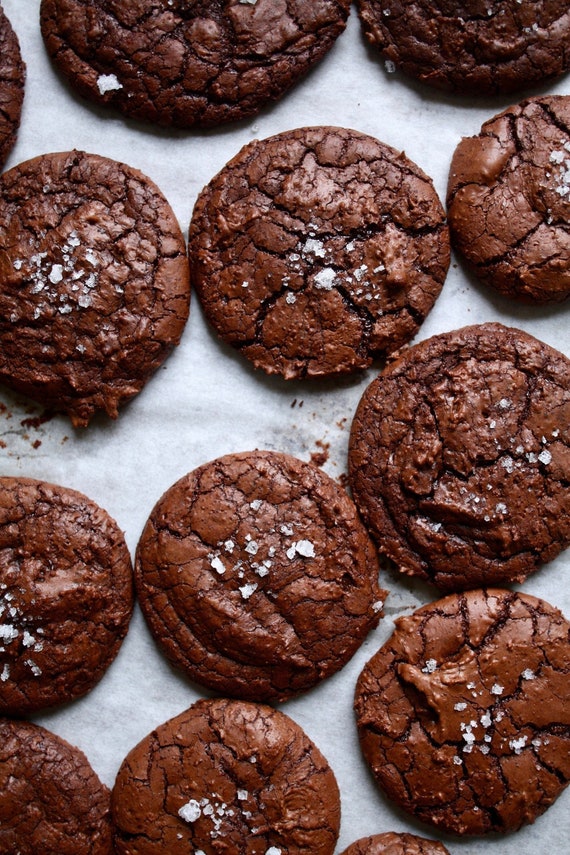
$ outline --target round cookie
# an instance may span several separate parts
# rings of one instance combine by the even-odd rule
[[[189,277],[184,238],[169,204],[152,181],[130,166],[95,155],[77,151],[42,155],[19,165],[0,176],[0,381],[52,409],[68,412],[74,426],[85,426],[98,409],[115,418],[122,403],[138,393],[180,339],[189,311]]]
[[[441,290],[449,264],[449,238],[444,212],[430,179],[403,154],[371,137],[350,129],[325,127],[295,129],[245,146],[200,193],[190,225],[189,250],[194,284],[207,317],[221,339],[236,348],[258,368],[288,379],[346,373],[368,367],[374,358],[393,350],[413,338]]]
[[[362,751],[382,791],[406,811],[443,831],[462,835],[513,831],[533,821],[555,801],[570,779],[570,625],[556,608],[537,598],[507,590],[488,589],[450,595],[396,621],[395,633],[364,667],[356,686],[355,709]]]
[[[462,139],[454,152],[449,175],[447,197],[449,223],[453,242],[479,278],[509,297],[537,303],[565,300],[570,294],[570,95],[530,97],[484,123],[478,135]]]
[[[459,3],[440,0],[358,0],[360,19],[366,39],[384,56],[388,72],[398,68],[410,76],[438,89],[461,95],[483,95],[509,93],[558,77],[570,68],[570,10],[566,0],[539,0],[527,4],[519,0],[465,0]]]
[[[96,684],[115,657],[127,630],[133,606],[133,593],[131,561],[122,533],[106,512],[85,496],[73,490],[31,479],[3,477],[0,481],[0,715],[27,713],[82,696]]]
[[[341,853],[341,855],[449,855],[448,851],[442,843],[407,833],[386,832],[357,840]]]
[[[83,753],[78,749],[44,728],[32,723],[0,719],[0,853],[24,855],[110,855],[112,844],[109,791],[99,780]]]
[[[394,561],[400,572],[424,578],[445,591],[521,581],[570,544],[570,360],[546,344],[517,329],[488,322],[435,336],[402,352],[366,390],[358,406],[352,426],[349,451],[349,478],[355,502],[382,553]]]
[[[18,39],[12,28],[10,22],[0,6],[0,169],[2,168],[15,142],[17,133],[20,123],[24,91],[26,71],[21,55]]]
[[[151,855],[167,852],[171,855],[185,855],[189,852],[210,854],[221,851],[243,855],[306,855],[333,855],[340,824],[340,799],[335,777],[325,758],[297,724],[286,715],[267,706],[225,699],[199,701],[188,710],[157,728],[128,754],[118,773],[111,797],[117,855]]]
[[[173,485],[155,505],[139,541],[135,565],[135,580],[140,604],[152,633],[172,662],[197,682],[224,695],[259,701],[282,701],[305,690],[343,667],[381,617],[383,592],[378,588],[378,565],[375,550],[346,492],[317,467],[285,455],[264,450],[224,456],[196,469]]]
[[[329,51],[344,28],[350,7],[349,0],[225,0],[204,0],[198,4],[182,0],[130,0],[129,4],[113,0],[41,0],[41,30],[49,55],[74,88],[83,96],[96,103],[113,106],[127,116],[165,126],[213,125],[246,118],[278,99]]]

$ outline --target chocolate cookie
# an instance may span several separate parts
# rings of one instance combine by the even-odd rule
[[[85,426],[98,409],[115,418],[122,403],[137,394],[180,339],[189,311],[189,278],[184,239],[171,208],[156,186],[145,176],[129,166],[98,156],[75,151],[41,156],[16,166],[0,177],[0,381],[53,409],[66,411],[75,426]]]
[[[366,390],[355,413],[349,448],[349,476],[355,500],[382,553],[391,558],[402,572],[432,581],[444,591],[520,581],[570,544],[570,362],[564,355],[520,330],[489,323],[438,335],[402,352]]]
[[[110,855],[112,844],[109,791],[99,780],[81,751],[42,727],[27,722],[0,720],[0,854],[5,855],[94,855]]]
[[[462,139],[453,156],[447,191],[448,215],[454,245],[464,256],[477,276],[507,296],[534,302],[560,301],[570,296],[570,96],[543,96],[528,99],[506,110],[484,124],[478,136]]]
[[[327,53],[345,27],[350,7],[350,0],[226,0],[204,0],[198,3],[185,0],[132,0],[127,4],[113,0],[41,0],[41,28],[46,47],[55,64],[82,96],[101,104],[114,106],[128,116],[167,126],[211,125],[245,118],[258,112],[267,103],[278,99]]]
[[[387,832],[360,839],[348,847],[341,855],[450,855],[444,844],[408,833]]]
[[[356,686],[355,708],[362,750],[381,789],[402,808],[439,829],[462,835],[513,831],[533,821],[553,803],[570,780],[570,625],[556,608],[537,598],[507,590],[489,589],[450,595],[398,620],[393,635],[364,668]]]
[[[381,51],[389,71],[397,68],[431,86],[458,94],[482,95],[512,92],[555,78],[570,68],[570,11],[567,0],[540,0],[530,3],[513,0],[467,0],[460,2],[438,0],[358,0],[360,18],[367,40]]]
[[[21,112],[24,95],[25,77],[26,72],[25,65],[22,59],[18,39],[0,5],[0,170],[15,142],[18,129],[20,124]]]
[[[76,491],[32,479],[0,477],[0,714],[25,713],[79,697],[93,687],[113,660],[126,633],[133,605],[131,561],[122,533],[106,512],[89,499]]]
[[[414,336],[440,292],[449,264],[449,240],[444,211],[429,178],[403,154],[363,133],[342,128],[316,127],[297,129],[246,145],[202,191],[195,207],[190,230],[189,247],[194,283],[207,317],[222,340],[234,346],[258,368],[289,378],[345,373],[368,367],[375,357],[394,350]]]
[[[119,771],[112,793],[112,810],[116,831],[115,843],[117,855],[149,855],[167,852],[171,855],[223,852],[252,855],[332,855],[339,830],[340,816],[339,792],[334,775],[321,753],[296,723],[284,714],[267,706],[238,701],[220,699],[199,701],[187,711],[157,728],[128,754]]]
[[[183,669],[192,679],[223,694],[252,700],[281,701],[307,689],[343,667],[381,616],[383,591],[378,588],[378,566],[375,551],[350,499],[343,489],[317,467],[283,454],[258,451],[224,456],[196,469],[173,485],[154,507],[138,544],[135,566],[135,578],[140,604],[152,632],[174,664]]]

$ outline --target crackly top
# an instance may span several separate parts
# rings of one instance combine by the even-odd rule
[[[442,843],[405,832],[401,833],[391,832],[383,833],[360,839],[351,844],[341,855],[449,855],[448,851]]]
[[[129,753],[119,770],[112,793],[112,811],[116,829],[116,855],[187,855],[191,851],[197,855],[307,855],[332,855],[340,825],[340,799],[335,777],[323,755],[294,721],[284,714],[267,706],[247,702],[220,699],[198,701],[190,709],[158,727]]]
[[[0,170],[4,164],[8,155],[14,144],[20,122],[24,91],[26,70],[21,55],[18,39],[12,28],[10,22],[0,6]]]
[[[381,551],[394,561],[399,570],[428,579],[445,591],[521,580],[570,545],[570,359],[524,332],[497,324],[480,324],[435,336],[401,353],[365,391],[354,417],[349,448],[349,475],[354,498]]]
[[[178,342],[188,315],[190,286],[184,238],[168,202],[150,179],[127,165],[96,155],[75,151],[42,155],[12,168],[0,177],[0,381],[56,410],[68,412],[75,427],[86,425],[98,409],[116,418],[120,404],[137,393]]]
[[[570,95],[531,97],[509,108],[483,124],[479,134],[462,140],[457,147],[451,163],[447,192],[448,214],[453,241],[479,277],[508,296],[535,302],[560,301],[570,296]]]
[[[32,479],[0,477],[0,713],[14,715],[62,703],[85,694],[101,677],[115,656],[126,633],[133,605],[131,561],[123,536],[113,519],[91,500],[76,491]]]
[[[389,72],[397,68],[429,85],[458,94],[480,95],[513,92],[561,75],[570,68],[570,10],[566,0],[463,0],[358,0],[360,17],[367,39],[381,50]]]
[[[0,719],[0,852],[22,855],[98,855],[108,855],[111,851],[110,796],[108,789],[100,782],[83,753],[59,737],[42,727],[28,722]]]
[[[344,29],[350,8],[349,0],[197,0],[128,0],[41,0],[41,27],[46,47],[57,66],[82,95],[98,103],[113,105],[128,116],[160,124],[184,127],[216,124],[245,118],[259,111],[266,103],[278,99],[329,50]]]
[[[430,179],[402,153],[369,136],[347,128],[312,127],[285,132],[245,146],[202,191],[195,206],[190,228],[189,247],[194,283],[208,319],[222,339],[240,350],[258,368],[290,378],[345,373],[369,366],[373,358],[394,350],[414,336],[441,290],[449,264],[449,240],[444,211]]]
[[[356,685],[355,707],[362,749],[382,790],[406,810],[443,830],[462,835],[513,831],[541,815],[563,790],[570,779],[570,625],[556,608],[535,597],[496,588],[451,595],[398,620],[392,637],[365,666]]]
[[[343,667],[381,616],[383,592],[378,588],[378,566],[374,548],[346,492],[317,467],[286,455],[265,451],[229,455],[210,462],[181,479],[166,492],[151,513],[137,549],[135,575],[139,601],[153,633],[171,659],[198,682],[226,695],[251,699],[279,701],[303,691]]]

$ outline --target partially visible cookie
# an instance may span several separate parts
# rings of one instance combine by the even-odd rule
[[[25,84],[26,68],[22,59],[18,39],[2,8],[0,6],[0,169],[2,168],[15,142],[17,133],[20,123]]]
[[[431,86],[457,94],[483,95],[508,93],[556,78],[570,69],[570,10],[566,0],[537,0],[527,3],[516,0],[466,0],[450,3],[444,0],[358,0],[360,17],[364,32],[369,42],[379,49],[386,62],[388,70],[397,68]]]
[[[0,719],[0,852],[4,855],[103,855],[112,855],[112,840],[109,791],[100,781],[83,753],[78,749],[44,728],[28,722]]]
[[[130,556],[122,534],[113,519],[94,502],[76,491],[32,479],[0,477],[0,713],[12,715],[30,712],[82,696],[96,684],[115,657],[127,630],[133,606],[133,588]]]
[[[451,595],[398,620],[393,635],[364,668],[356,686],[355,709],[362,750],[381,789],[390,799],[422,821],[436,826],[439,830],[462,835],[511,832],[538,818],[557,798],[570,781],[570,624],[557,609],[540,599],[508,590],[486,589]]]
[[[444,845],[439,842],[407,833],[386,832],[357,840],[340,854],[343,855],[449,855],[448,851]]]
[[[0,176],[0,382],[35,399],[51,409],[67,412],[75,426],[85,426],[96,411],[102,410],[115,419],[120,405],[138,393],[178,342],[188,316],[190,291],[185,241],[172,209],[156,185],[135,168],[100,156],[76,151],[42,155],[17,166]]]
[[[288,379],[349,373],[369,366],[374,358],[392,351],[413,338],[440,293],[449,266],[449,238],[444,212],[431,180],[402,153],[369,136],[347,128],[313,127],[293,130],[245,146],[202,191],[195,206],[190,228],[189,249],[194,284],[207,318],[221,339],[239,350],[255,367]]]
[[[453,243],[479,278],[509,297],[539,303],[565,300],[570,294],[570,95],[530,97],[484,123],[478,135],[462,139],[455,151],[450,168],[447,194],[448,214]]]
[[[431,581],[443,591],[520,582],[570,544],[570,360],[560,352],[520,330],[488,322],[435,336],[401,352],[367,388],[354,415],[349,448],[349,478],[354,499],[381,552],[393,561],[401,572]]]
[[[260,701],[282,701],[305,690],[343,667],[381,617],[383,591],[378,588],[378,565],[375,550],[346,492],[317,467],[286,455],[264,450],[224,456],[204,465],[179,480],[161,498],[150,515],[136,550],[135,577],[139,601],[152,633],[171,660],[197,682],[225,695]]]
[[[340,824],[340,799],[335,777],[325,758],[297,724],[286,715],[268,706],[224,699],[198,701],[190,709],[158,727],[129,753],[119,770],[112,793],[112,807],[117,855],[146,855],[226,852],[247,855],[333,855]]]
[[[101,105],[112,105],[127,116],[167,126],[213,125],[246,118],[258,112],[263,106],[280,98],[325,55],[345,28],[350,8],[349,0],[229,0],[203,0],[199,3],[182,0],[129,0],[128,4],[110,0],[41,0],[41,30],[48,53],[61,72],[81,95]]]

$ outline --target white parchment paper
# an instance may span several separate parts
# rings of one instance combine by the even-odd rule
[[[2,474],[40,478],[78,489],[103,506],[119,522],[133,556],[142,528],[156,500],[175,480],[197,466],[225,453],[261,448],[287,452],[305,460],[325,451],[325,470],[336,479],[345,472],[349,428],[357,402],[378,369],[342,380],[293,383],[254,372],[241,356],[219,343],[205,323],[195,296],[182,343],[139,396],[124,408],[116,423],[98,416],[86,430],[74,431],[66,417],[32,421],[42,410],[0,389],[0,454]],[[459,138],[477,133],[483,122],[528,93],[474,103],[433,92],[395,73],[387,73],[379,57],[364,42],[354,6],[347,29],[324,60],[281,101],[252,120],[212,131],[167,131],[129,121],[81,101],[54,71],[45,53],[39,29],[39,0],[3,0],[4,9],[19,37],[28,75],[20,135],[5,168],[39,154],[76,148],[124,161],[152,178],[166,195],[186,233],[197,193],[246,142],[305,125],[330,124],[356,128],[402,150],[431,177],[444,200],[449,163]],[[174,671],[158,651],[137,608],[123,649],[101,682],[86,698],[33,718],[80,747],[104,782],[111,786],[124,755],[155,726],[183,710],[205,692]],[[384,574],[380,584],[389,590],[384,618],[344,670],[302,697],[283,704],[281,708],[304,728],[329,760],[342,792],[342,824],[337,853],[361,836],[395,829],[437,838],[437,831],[416,823],[387,802],[374,785],[359,751],[352,711],[354,685],[362,666],[392,632],[394,618],[436,598],[435,590]],[[500,297],[471,279],[454,258],[447,281],[417,340],[470,323],[494,320],[524,329],[570,356],[568,329],[570,303],[552,307],[523,307]],[[570,793],[566,792],[535,824],[509,836],[464,840],[439,836],[453,855],[521,855],[570,851]],[[524,583],[524,590],[549,601],[570,617],[570,555],[568,551]],[[568,76],[540,92],[569,93]]]

